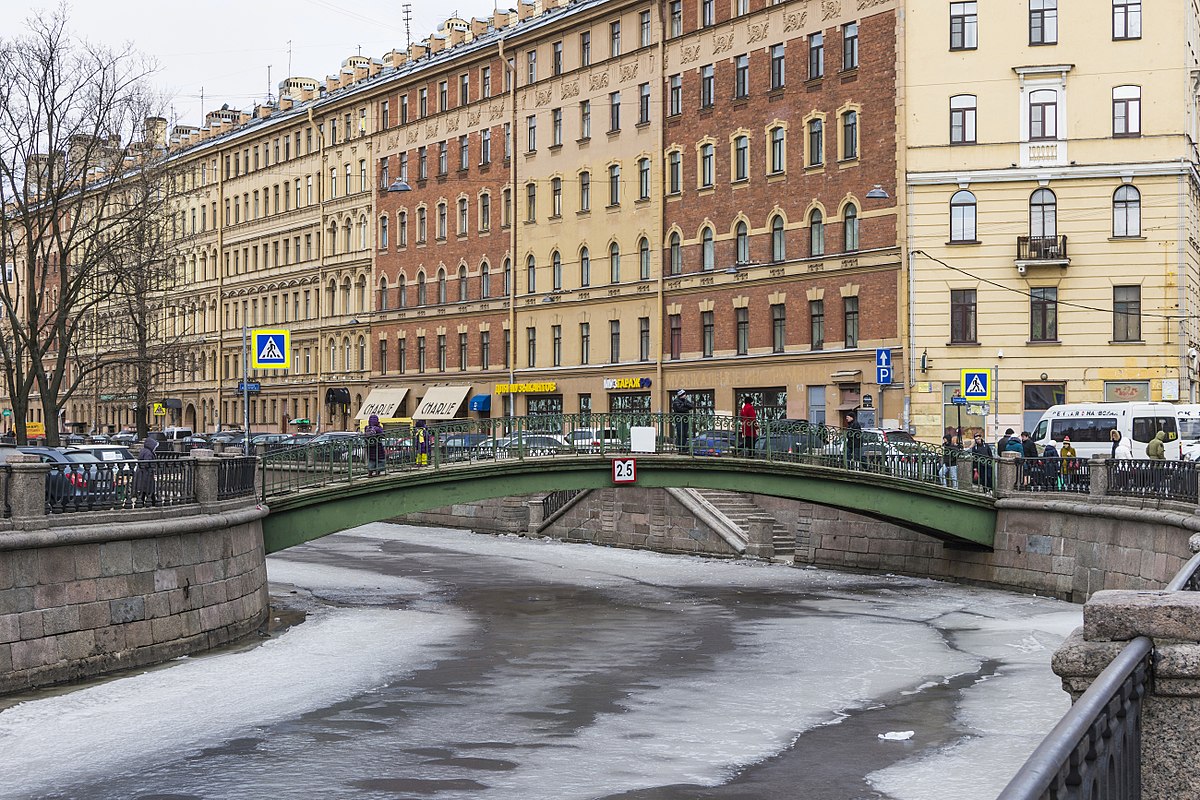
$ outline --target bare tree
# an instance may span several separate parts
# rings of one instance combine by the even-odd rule
[[[158,225],[167,200],[166,191],[130,191],[129,174],[166,155],[147,144],[143,127],[156,106],[146,84],[150,69],[131,50],[112,51],[80,41],[68,32],[65,9],[59,10],[29,19],[26,34],[0,42],[0,234],[0,263],[11,268],[0,286],[0,302],[5,314],[0,356],[20,442],[26,441],[25,425],[34,392],[38,395],[51,445],[59,442],[59,417],[65,403],[94,371],[104,369],[121,356],[103,348],[83,358],[80,337],[97,308],[109,301],[122,275],[124,262],[138,237],[137,228]]]

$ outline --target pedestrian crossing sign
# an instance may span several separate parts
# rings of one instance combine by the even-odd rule
[[[990,370],[964,369],[961,371],[960,386],[960,394],[966,401],[989,401],[991,397]]]
[[[255,369],[285,369],[289,366],[288,361],[290,350],[290,331],[282,329],[258,329],[251,332],[251,366]]]

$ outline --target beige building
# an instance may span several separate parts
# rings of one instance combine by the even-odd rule
[[[1043,409],[1056,402],[1142,400],[1197,401],[1197,315],[1200,311],[1197,239],[1197,10],[1194,3],[1146,3],[1133,0],[1025,0],[1018,4],[908,0],[903,78],[910,315],[908,337],[911,419],[919,438],[929,439],[959,427],[984,430],[992,441],[1006,428],[1031,429]],[[982,372],[991,398],[956,407],[953,401],[964,369]]]

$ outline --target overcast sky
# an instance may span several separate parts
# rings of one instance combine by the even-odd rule
[[[249,111],[289,75],[289,40],[291,49],[291,75],[321,79],[338,71],[344,58],[359,53],[377,58],[392,49],[403,49],[406,42],[401,0],[203,0],[185,5],[157,0],[76,0],[67,7],[73,31],[91,41],[117,48],[130,44],[159,65],[153,81],[171,100],[167,111],[171,124],[202,124],[202,109],[207,112],[226,104]],[[455,10],[464,18],[491,15],[496,0],[454,0],[450,3],[412,0],[411,40],[421,41]],[[57,1],[0,0],[1,37],[7,38],[20,33],[28,16],[40,10],[56,8]],[[516,5],[501,1],[501,8]]]

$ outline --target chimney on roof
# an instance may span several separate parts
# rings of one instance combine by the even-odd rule
[[[430,53],[435,54],[445,49],[446,43],[446,38],[436,35],[431,35],[428,40]]]
[[[470,23],[472,36],[476,38],[486,33],[489,27],[489,21],[484,19],[473,18]]]
[[[279,101],[279,107],[280,111],[288,111],[293,107],[294,103],[293,99],[290,97],[281,97]]]
[[[419,59],[426,55],[428,51],[428,47],[420,43],[413,43],[411,46],[411,53],[410,57],[414,60]]]
[[[333,92],[340,88],[340,75],[327,75],[326,79],[325,88],[326,92]]]
[[[519,0],[517,10],[518,20],[521,21],[536,15],[538,12],[537,1],[531,2],[527,0]]]
[[[393,50],[384,55],[383,59],[385,64],[390,67],[397,68],[403,64],[408,60],[408,53],[404,51]]]

